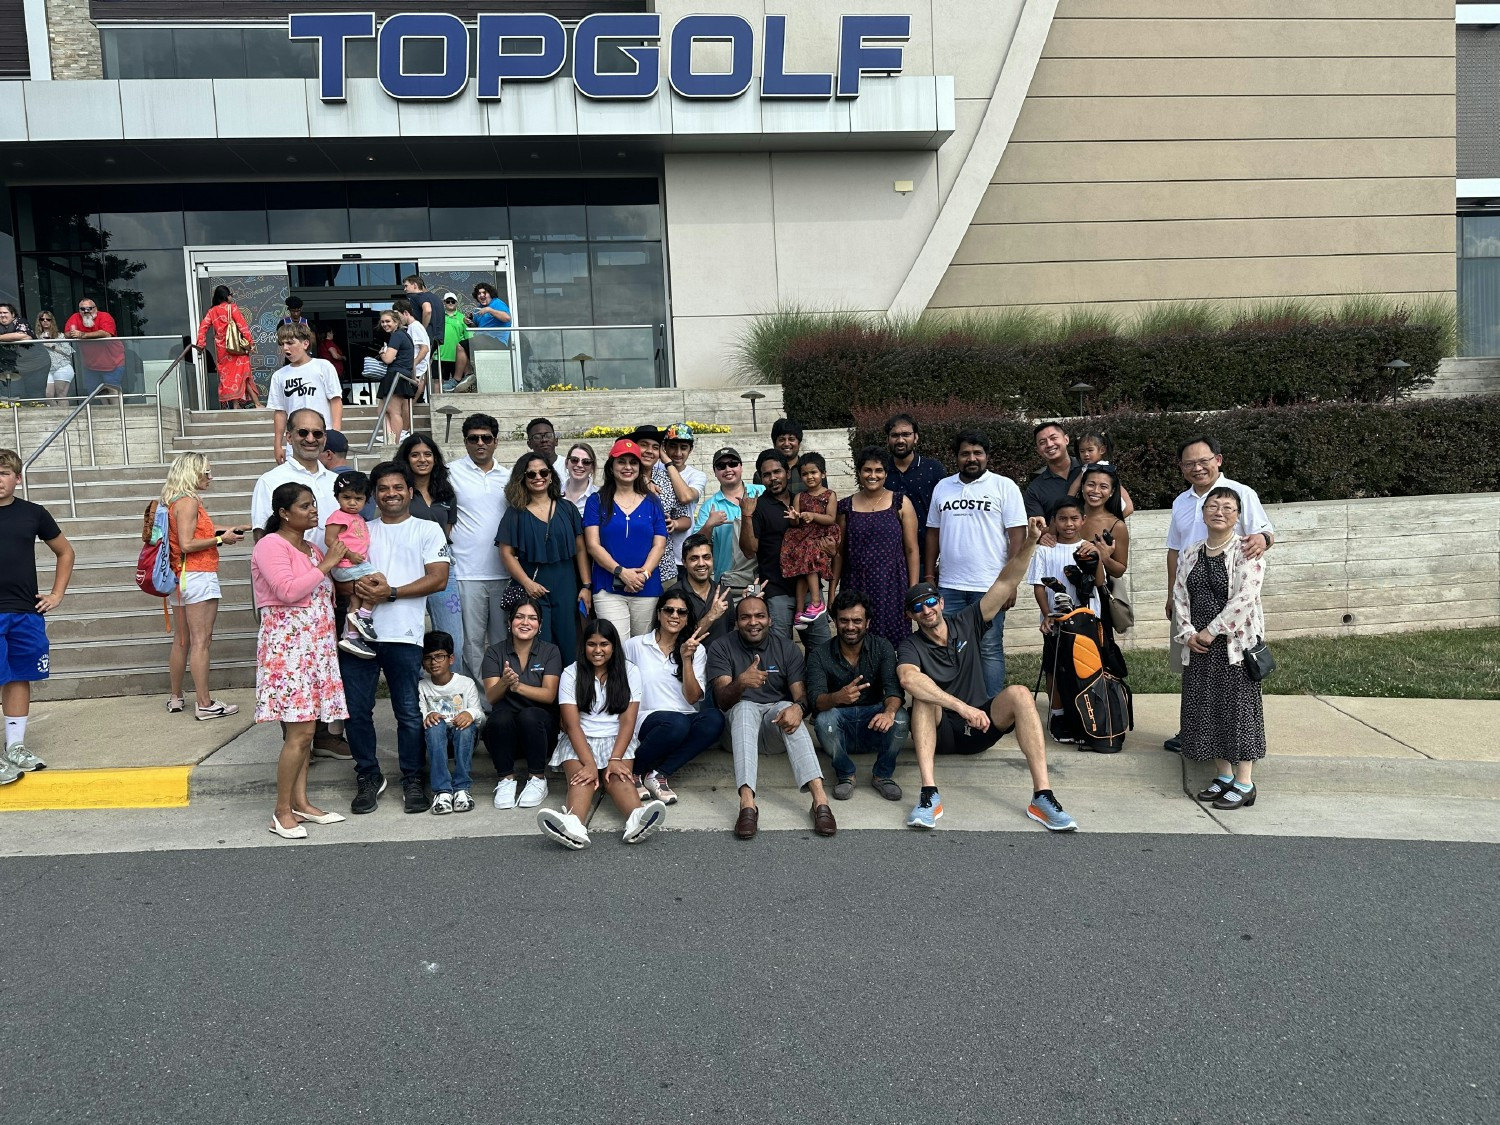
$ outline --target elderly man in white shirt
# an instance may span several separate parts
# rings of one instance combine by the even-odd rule
[[[318,409],[302,408],[292,412],[288,418],[288,433],[291,456],[256,480],[251,501],[251,520],[254,540],[258,541],[265,533],[265,525],[271,514],[271,498],[277,486],[290,482],[305,484],[312,489],[318,504],[319,526],[306,532],[305,538],[323,548],[323,525],[327,517],[339,508],[332,487],[338,474],[322,463],[327,430],[325,418]]]
[[[463,431],[467,457],[455,460],[449,467],[449,478],[457,499],[456,521],[451,538],[452,557],[457,573],[463,628],[463,657],[465,669],[480,669],[487,646],[501,641],[506,634],[505,616],[499,604],[509,580],[499,556],[496,538],[506,508],[505,491],[511,471],[493,462],[500,425],[494,417],[477,412],[464,420]]]
[[[1246,558],[1253,560],[1264,554],[1273,545],[1275,530],[1254,489],[1224,476],[1221,471],[1223,458],[1218,441],[1211,436],[1195,436],[1179,445],[1178,464],[1189,486],[1174,499],[1167,540],[1167,594],[1165,612],[1170,623],[1168,667],[1180,676],[1183,662],[1181,646],[1175,639],[1178,630],[1173,611],[1172,592],[1175,586],[1179,552],[1208,536],[1202,516],[1204,498],[1215,487],[1229,487],[1240,495],[1240,517],[1237,525]],[[1164,749],[1179,753],[1178,735],[1164,741]]]

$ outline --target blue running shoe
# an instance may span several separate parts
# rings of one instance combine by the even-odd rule
[[[1027,816],[1053,832],[1071,832],[1077,830],[1077,825],[1073,817],[1064,811],[1050,790],[1044,790],[1037,794],[1027,808]]]
[[[906,822],[909,827],[924,830],[930,830],[936,827],[936,821],[942,817],[943,811],[940,794],[934,791],[930,796],[923,796],[910,814]]]

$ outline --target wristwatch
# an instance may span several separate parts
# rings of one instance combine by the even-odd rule
[[[619,579],[623,570],[623,565],[617,565],[613,568],[612,575],[615,579]]]
[[[395,602],[398,598],[397,588],[391,587],[386,600],[388,602]]]

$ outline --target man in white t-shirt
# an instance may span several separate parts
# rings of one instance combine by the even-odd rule
[[[265,523],[272,513],[272,496],[277,486],[289,482],[304,483],[313,490],[318,505],[319,526],[305,533],[305,538],[323,548],[323,523],[339,506],[333,494],[333,485],[337,474],[322,463],[327,430],[323,416],[312,408],[294,409],[288,418],[291,456],[261,476],[254,487],[251,502],[252,535],[257,542],[265,533]]]
[[[940,587],[946,615],[956,615],[982,599],[1012,554],[1019,550],[1026,537],[1027,519],[1022,495],[1015,481],[988,471],[988,440],[977,431],[965,431],[956,436],[954,448],[960,472],[940,481],[934,488],[927,521],[928,533],[925,545],[924,578]],[[985,683],[992,698],[1006,686],[1003,638],[1005,612],[1016,601],[1013,593],[985,631],[979,647]]]
[[[500,425],[494,417],[477,412],[464,420],[463,431],[467,457],[455,460],[449,467],[449,478],[457,500],[456,520],[451,539],[461,606],[465,669],[481,668],[486,647],[503,639],[507,631],[500,601],[509,580],[500,560],[496,539],[506,507],[505,490],[511,471],[493,462]]]
[[[277,342],[287,363],[271,377],[266,405],[273,411],[273,452],[278,465],[288,456],[287,431],[288,417],[292,411],[305,407],[317,410],[324,420],[324,429],[342,430],[343,392],[337,372],[329,362],[313,355],[315,339],[306,322],[280,326],[277,331]]]
[[[1174,639],[1178,632],[1174,618],[1172,592],[1175,585],[1179,552],[1208,537],[1202,517],[1203,502],[1208,492],[1217,487],[1230,487],[1240,495],[1240,516],[1237,527],[1246,557],[1253,560],[1262,556],[1274,542],[1275,530],[1254,489],[1225,477],[1221,471],[1223,459],[1218,441],[1210,436],[1195,436],[1179,445],[1178,464],[1189,486],[1174,499],[1167,539],[1167,591],[1165,613],[1170,623],[1168,667],[1180,676],[1183,665],[1181,647]],[[1165,749],[1178,753],[1177,735],[1164,742]]]
[[[355,763],[357,792],[350,809],[355,813],[374,812],[386,784],[378,764],[374,712],[378,680],[384,673],[397,726],[397,750],[402,779],[404,812],[417,814],[430,808],[419,692],[426,597],[446,588],[450,554],[440,525],[409,515],[414,484],[408,468],[386,461],[369,473],[379,518],[369,522],[370,560],[377,572],[356,582],[357,594],[374,604],[375,654],[371,659],[339,650],[339,663],[349,715],[345,731]]]
[[[410,301],[406,298],[398,298],[393,303],[392,307],[399,317],[402,328],[406,330],[412,341],[414,349],[414,357],[413,376],[417,385],[417,398],[422,396],[432,356],[430,336],[427,330],[418,319]]]

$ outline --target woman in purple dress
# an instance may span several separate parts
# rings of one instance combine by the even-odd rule
[[[837,503],[837,522],[842,538],[842,549],[834,560],[831,589],[859,590],[871,599],[874,609],[870,630],[897,645],[911,630],[903,608],[906,590],[920,580],[916,513],[910,501],[885,487],[889,466],[887,450],[872,445],[860,451],[856,463],[859,491]]]

